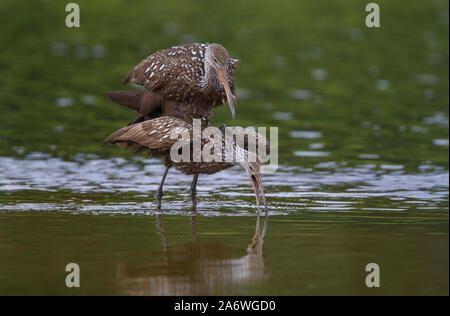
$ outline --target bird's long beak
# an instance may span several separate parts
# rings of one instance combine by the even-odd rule
[[[261,197],[261,195],[263,200],[265,212],[267,213],[268,211],[267,204],[261,179],[261,175],[259,174],[257,175],[250,175],[255,194],[257,206],[258,212],[259,210],[259,206]]]
[[[226,94],[227,100],[229,104],[232,115],[232,118],[235,119],[234,99],[233,95],[229,86],[226,71],[223,71],[220,67],[217,71],[217,72],[222,83]]]

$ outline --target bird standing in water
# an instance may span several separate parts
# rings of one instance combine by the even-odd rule
[[[220,153],[222,156],[215,161],[207,162],[201,161],[196,163],[193,158],[192,142],[195,137],[192,137],[193,129],[193,125],[177,118],[168,116],[162,116],[157,118],[149,120],[122,128],[112,134],[104,140],[103,145],[110,144],[116,144],[120,147],[132,149],[138,152],[148,151],[153,156],[164,156],[165,170],[159,187],[156,196],[157,208],[160,209],[164,182],[170,167],[174,166],[178,170],[187,175],[193,174],[194,176],[190,191],[194,209],[196,206],[196,187],[199,174],[212,174],[226,169],[238,164],[245,168],[251,180],[254,190],[258,209],[260,200],[262,198],[267,213],[267,205],[261,178],[261,157],[245,149],[239,146],[233,137],[231,142],[227,142],[221,137],[226,134],[224,128],[222,131],[220,142],[221,149]],[[188,161],[173,161],[171,153],[172,148],[178,141],[178,139],[173,139],[173,133],[182,134],[180,133],[189,133],[188,144],[190,150],[190,156]],[[266,138],[255,132],[252,136],[247,129],[246,132],[248,137],[247,146],[250,137],[256,141],[258,137],[266,143],[262,143],[266,148],[270,147]],[[210,142],[214,140],[210,138],[202,138],[201,143],[202,150]]]
[[[211,44],[191,43],[193,44],[182,45],[159,51],[146,58],[133,69],[124,80],[124,84],[133,83],[145,87],[146,91],[139,92],[133,91],[113,91],[108,93],[109,98],[113,101],[138,111],[141,117],[136,118],[135,122],[157,117],[163,114],[178,117],[182,115],[190,117],[204,117],[209,119],[211,115],[211,110],[228,102],[234,120],[235,114],[234,102],[235,98],[235,72],[239,60],[230,58],[226,49],[219,44]]]

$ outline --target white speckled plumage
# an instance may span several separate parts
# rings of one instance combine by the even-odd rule
[[[222,142],[222,150],[224,162],[173,162],[169,156],[171,148],[178,140],[170,137],[172,133],[187,131],[191,136],[190,141],[193,140],[192,134],[193,130],[193,125],[177,118],[168,116],[162,116],[157,118],[122,128],[117,131],[104,140],[104,144],[109,144],[126,143],[132,145],[130,148],[139,152],[147,151],[156,156],[161,155],[165,156],[166,164],[174,165],[175,168],[186,174],[206,173],[207,174],[215,173],[241,163],[251,157],[250,161],[260,161],[259,157],[255,158],[256,153],[249,152],[245,149],[238,146],[233,138],[226,142]],[[263,143],[269,151],[269,141],[263,136],[257,132],[239,127],[230,127],[236,135],[247,135],[255,139],[262,139],[262,145]],[[211,138],[202,138],[202,147],[214,140]],[[220,155],[218,159],[222,159]]]
[[[125,79],[124,83],[134,83],[143,86],[150,91],[159,93],[165,98],[186,104],[195,105],[202,105],[210,109],[224,104],[227,99],[223,86],[209,63],[209,58],[212,53],[222,65],[226,65],[226,74],[231,92],[235,98],[235,81],[234,83],[235,71],[238,64],[238,60],[229,58],[227,51],[220,44],[209,44],[193,43],[188,45],[175,46],[171,48],[159,51],[147,57],[131,71]]]

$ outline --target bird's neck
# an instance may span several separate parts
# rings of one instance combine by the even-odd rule
[[[244,164],[250,160],[257,159],[257,156],[253,153],[246,150],[241,147],[233,140],[231,141],[222,143],[222,148],[224,155],[225,161],[229,161],[233,164],[236,165],[240,165],[244,166]]]
[[[202,85],[205,90],[210,90],[217,89],[220,85],[218,80],[216,71],[212,66],[208,60],[209,59],[205,58],[205,74],[204,79]]]

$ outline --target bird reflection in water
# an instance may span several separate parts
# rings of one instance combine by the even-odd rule
[[[242,285],[250,285],[269,278],[268,259],[263,256],[263,245],[268,223],[268,216],[266,212],[262,225],[259,214],[257,215],[255,232],[246,250],[247,254],[241,257],[235,258],[229,254],[232,250],[223,244],[215,242],[201,242],[197,233],[196,216],[189,216],[194,242],[175,246],[169,246],[162,215],[156,215],[157,234],[161,237],[164,257],[163,262],[151,263],[120,263],[117,267],[117,273],[122,293],[128,295],[217,295],[224,292],[232,294],[234,289]]]

